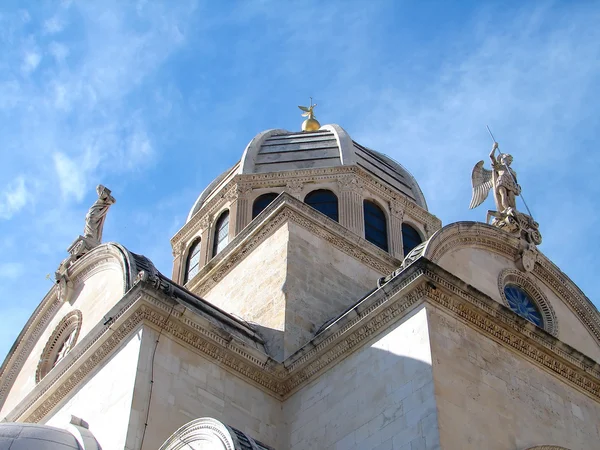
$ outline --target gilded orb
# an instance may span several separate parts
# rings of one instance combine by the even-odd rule
[[[313,118],[309,118],[305,120],[304,120],[302,124],[302,131],[315,131],[319,130],[321,126],[319,122],[315,119]]]
[[[314,113],[314,109],[317,105],[312,103],[312,96],[311,99],[311,103],[309,107],[301,106],[298,107],[303,111],[302,116],[307,118],[302,124],[302,132],[312,131],[316,131],[320,129],[320,123],[316,119]]]

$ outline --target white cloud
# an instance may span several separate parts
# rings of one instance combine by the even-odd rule
[[[57,16],[47,19],[44,23],[43,28],[45,33],[50,34],[55,34],[61,32],[64,28],[65,25],[62,19]]]
[[[85,188],[87,184],[85,176],[86,176],[85,169],[63,153],[58,152],[53,155],[53,159],[56,173],[58,177],[60,187],[63,198],[67,199],[71,196],[78,201],[82,200],[85,194]]]
[[[23,176],[19,176],[3,190],[3,194],[0,197],[0,219],[10,219],[23,208],[24,208],[30,199],[30,195],[26,185],[25,179]]]
[[[23,57],[23,61],[21,66],[21,70],[26,74],[28,74],[36,70],[41,60],[41,56],[39,52],[35,51],[26,51]]]

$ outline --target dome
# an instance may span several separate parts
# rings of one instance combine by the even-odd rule
[[[8,449],[10,448],[28,450],[67,450],[69,449],[78,450],[82,449],[77,440],[72,434],[65,430],[44,425],[19,423],[2,423],[0,426],[0,449]]]
[[[347,165],[357,165],[381,182],[401,192],[418,205],[427,210],[426,202],[421,190],[413,176],[401,165],[389,157],[353,141],[345,130],[338,125],[323,125],[319,130],[311,132],[292,132],[280,129],[273,129],[262,132],[253,138],[246,148],[239,163],[216,178],[198,197],[188,216],[188,222],[216,189],[238,174],[252,174],[332,167]]]

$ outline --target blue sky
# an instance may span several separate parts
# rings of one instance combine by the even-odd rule
[[[95,199],[95,184],[108,185],[117,199],[107,218],[103,240],[120,242],[133,251],[150,257],[164,274],[171,274],[170,237],[181,227],[198,194],[215,177],[238,160],[251,137],[268,128],[299,130],[302,119],[296,106],[315,98],[320,123],[340,123],[356,141],[392,156],[416,175],[432,211],[446,224],[461,220],[483,220],[493,200],[470,212],[470,171],[476,162],[487,157],[491,143],[484,125],[490,124],[502,150],[512,153],[525,197],[545,237],[540,249],[574,280],[598,307],[600,303],[600,282],[598,277],[600,232],[598,211],[600,155],[595,147],[599,129],[600,55],[600,3],[592,2],[310,1],[207,2],[203,1],[3,1],[0,7],[0,258],[0,357],[6,353],[25,322],[52,284],[45,276],[54,272],[72,240],[82,232],[85,213]]]

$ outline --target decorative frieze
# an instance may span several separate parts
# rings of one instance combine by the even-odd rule
[[[523,356],[596,400],[600,400],[600,366],[587,363],[577,352],[517,317],[503,306],[479,293],[465,292],[453,276],[422,258],[404,272],[355,306],[354,314],[346,314],[315,337],[312,345],[283,363],[279,364],[219,332],[215,332],[201,322],[180,314],[168,314],[173,308],[171,301],[164,297],[168,289],[155,290],[150,278],[140,277],[138,288],[142,290],[126,304],[108,332],[108,326],[102,329],[81,349],[76,349],[78,360],[74,359],[58,374],[50,374],[52,380],[19,408],[20,413],[10,419],[39,422],[109,356],[122,340],[143,323],[162,328],[163,333],[211,358],[275,396],[285,398],[330,366],[373,339],[375,335],[386,330],[418,304],[425,302],[443,310],[480,332]]]
[[[222,192],[208,200],[202,207],[182,228],[171,240],[173,246],[182,240],[189,240],[199,227],[198,223],[207,215],[214,214],[233,198],[240,196],[241,191],[249,189],[260,189],[286,186],[286,192],[299,200],[305,184],[318,184],[332,182],[338,182],[341,190],[346,185],[355,192],[366,190],[373,192],[387,202],[394,200],[415,222],[423,224],[432,233],[441,228],[440,220],[399,192],[378,181],[371,175],[359,167],[355,166],[337,166],[337,167],[253,174],[237,175],[221,188]],[[358,228],[360,232],[360,226],[355,223]],[[244,188],[238,188],[241,184]],[[362,208],[362,197],[360,201]],[[360,236],[364,235],[356,233]]]

